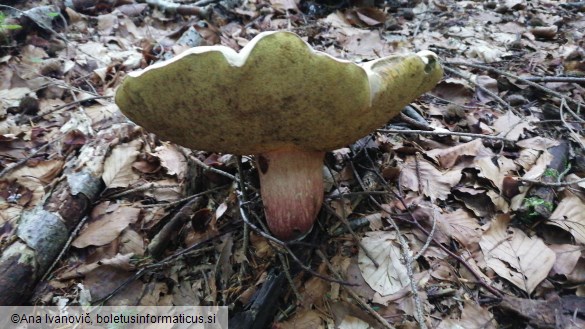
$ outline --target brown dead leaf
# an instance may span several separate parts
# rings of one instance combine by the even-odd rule
[[[308,309],[302,309],[296,312],[291,318],[286,321],[274,324],[273,327],[275,329],[306,329],[323,328],[322,323],[321,317],[317,311]]]
[[[499,215],[489,224],[489,228],[484,232],[479,243],[485,258],[488,266],[492,269],[500,276],[506,279],[527,293],[531,293],[541,281],[545,279],[555,262],[556,256],[554,252],[544,244],[544,242],[537,236],[529,237],[519,229],[507,226],[510,220],[510,215]]]
[[[297,4],[295,0],[270,0],[270,2],[272,6],[275,10],[280,12],[285,13],[288,11],[292,11],[297,13],[301,11],[297,8]]]
[[[17,183],[21,185],[32,192],[32,196],[29,197],[30,201],[26,204],[29,206],[34,206],[40,201],[45,194],[45,186],[52,182],[57,175],[61,173],[64,162],[63,160],[53,159],[55,160],[48,160],[36,162],[31,166],[22,166],[9,173],[5,178],[9,180],[15,179]]]
[[[570,194],[561,199],[561,200],[546,223],[550,225],[554,225],[570,233],[578,243],[585,244],[585,203],[577,196]]]
[[[418,171],[417,170],[417,163],[414,156],[408,156],[401,166],[401,173],[399,181],[401,185],[410,190],[421,192],[432,199],[436,198],[444,201],[450,194],[451,188],[457,184],[461,178],[461,170],[448,170],[443,172],[439,170],[428,161],[424,159],[418,159]],[[419,178],[417,172],[420,173],[420,183]],[[423,190],[419,191],[419,185]]]
[[[536,150],[530,149],[524,149],[520,151],[519,155],[514,161],[519,165],[526,170],[529,170],[536,162],[540,155],[540,152]]]
[[[115,147],[105,161],[104,166],[104,170],[102,177],[107,188],[127,187],[140,177],[132,170],[132,164],[136,159],[142,146],[142,141],[137,139],[132,141],[129,143],[121,144]]]
[[[464,104],[469,102],[473,97],[473,92],[471,87],[467,81],[463,79],[447,78],[439,83],[432,91],[431,93],[441,98],[448,99],[453,102],[459,104]]]
[[[552,269],[551,274],[559,274],[566,275],[572,272],[575,268],[581,256],[583,247],[573,245],[565,244],[554,244],[549,246],[556,254],[557,257]]]
[[[437,160],[441,167],[446,169],[454,167],[463,157],[485,157],[490,156],[494,153],[489,149],[485,147],[480,139],[477,139],[470,142],[457,145],[456,146],[444,149],[433,149],[426,152],[426,155]]]
[[[517,168],[513,160],[507,158],[503,156],[500,156],[494,159],[485,157],[474,160],[475,168],[479,170],[479,176],[488,179],[499,191],[503,191],[503,184],[505,177],[515,172]]]
[[[476,216],[481,217],[490,217],[494,214],[496,210],[494,205],[491,201],[485,190],[478,189],[467,187],[456,187],[453,191],[453,196],[464,204],[466,208],[472,211]]]
[[[458,209],[453,212],[443,214],[439,228],[446,224],[448,227],[447,234],[459,242],[469,250],[472,251],[476,249],[481,238],[481,227],[477,219],[471,216],[470,212],[460,209]]]
[[[539,136],[530,138],[519,141],[515,144],[523,148],[527,148],[539,151],[543,151],[560,144],[559,140],[555,140],[548,138]]]
[[[532,131],[534,128],[530,123],[538,120],[533,117],[527,117],[521,118],[515,115],[512,111],[508,111],[503,115],[496,120],[493,125],[494,129],[500,134],[498,135],[506,138],[517,141],[521,136],[524,136],[524,130]]]
[[[164,167],[169,175],[176,175],[180,182],[185,177],[187,170],[187,161],[184,156],[177,148],[174,144],[165,143],[155,149],[153,155],[157,156],[160,160],[161,166]]]
[[[462,313],[460,319],[448,319],[441,322],[437,328],[438,329],[465,328],[483,328],[487,329],[494,328],[498,328],[498,325],[493,316],[487,309],[482,307],[474,302],[469,301],[464,303]]]
[[[108,212],[90,222],[87,226],[83,228],[78,237],[73,241],[72,246],[79,248],[84,248],[91,245],[96,246],[102,246],[116,239],[120,234],[128,225],[137,221],[140,210],[141,209],[127,206],[119,206],[114,211]]]
[[[368,232],[364,238],[362,238],[361,243],[364,248],[368,250],[372,258],[375,259],[379,266],[375,266],[371,259],[360,248],[358,262],[360,268],[364,279],[372,288],[382,296],[393,294],[409,284],[409,280],[405,265],[400,261],[401,257],[401,253],[400,248],[395,240],[396,236],[395,232]]]

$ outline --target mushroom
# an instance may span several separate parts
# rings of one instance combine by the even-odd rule
[[[152,65],[141,71],[129,73],[116,92],[115,100],[122,112],[133,121],[162,138],[192,149],[255,156],[267,224],[272,234],[284,240],[300,238],[310,231],[320,209],[324,197],[322,167],[325,152],[339,148],[366,135],[399,113],[405,105],[433,87],[442,78],[442,69],[435,54],[428,51],[405,55],[395,55],[360,64],[338,59],[313,49],[296,34],[288,32],[263,32],[251,40],[239,53],[225,46],[205,46],[192,48],[170,60]]]

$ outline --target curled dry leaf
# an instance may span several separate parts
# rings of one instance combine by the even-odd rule
[[[546,223],[550,225],[554,225],[569,232],[579,244],[585,244],[585,204],[578,196],[570,195],[562,199]]]
[[[426,152],[425,154],[437,160],[439,164],[442,168],[451,168],[458,164],[463,157],[477,157],[479,156],[484,157],[493,155],[492,151],[484,146],[480,138],[472,141],[444,149],[433,149]]]
[[[475,168],[479,170],[479,176],[488,179],[499,191],[503,191],[503,182],[506,176],[513,173],[518,169],[514,161],[503,156],[500,156],[494,159],[485,157],[474,160]]]
[[[358,259],[358,265],[366,282],[377,292],[383,296],[393,294],[409,284],[409,280],[405,264],[401,260],[402,257],[400,248],[397,242],[395,233],[383,232],[369,232],[360,242],[369,252],[379,265],[377,268],[367,255],[360,248]]]
[[[491,313],[485,308],[484,308],[472,301],[466,301],[464,304],[460,319],[447,319],[441,322],[437,329],[464,328],[484,328],[486,329],[497,328],[497,323]]]
[[[475,250],[480,239],[481,232],[479,223],[477,219],[471,216],[470,212],[460,209],[458,209],[453,212],[444,214],[442,216],[442,221],[438,223],[439,227],[446,230],[444,232],[470,250]]]
[[[450,194],[451,188],[457,184],[461,178],[461,170],[451,170],[443,172],[439,170],[428,161],[423,159],[418,159],[418,174],[417,171],[417,164],[414,156],[409,156],[401,167],[400,184],[408,189],[415,191],[421,192],[425,195],[433,199],[437,198],[444,201]],[[419,191],[419,185],[423,190]]]
[[[568,244],[559,244],[557,245],[551,245],[550,248],[555,252],[557,256],[553,269],[552,273],[560,274],[565,275],[570,274],[575,268],[581,256],[582,251],[582,247]]]
[[[129,143],[121,144],[115,147],[105,161],[104,166],[104,170],[102,177],[107,188],[126,187],[131,183],[138,179],[139,176],[133,171],[132,164],[136,159],[142,146],[142,140],[134,140]]]
[[[72,246],[79,248],[83,248],[91,245],[96,246],[101,246],[111,242],[118,237],[123,230],[130,224],[136,222],[141,209],[131,207],[121,206],[115,210],[107,213],[93,221],[82,230],[77,238],[73,241]]]
[[[176,175],[179,180],[181,180],[185,177],[187,170],[187,162],[183,154],[178,150],[176,145],[165,143],[164,144],[156,148],[153,155],[158,157],[160,160],[161,166],[164,167],[169,175]]]
[[[484,233],[479,243],[488,266],[492,269],[500,276],[506,279],[521,289],[530,294],[541,281],[545,279],[555,263],[556,255],[551,249],[547,247],[541,239],[535,236],[529,237],[519,229],[507,226],[510,219],[509,215],[500,215],[490,223],[489,227]]]
[[[524,130],[532,131],[535,128],[529,124],[533,121],[537,121],[537,119],[533,117],[527,117],[521,118],[515,115],[512,111],[508,111],[494,122],[493,126],[496,131],[500,133],[499,135],[508,139],[517,140],[524,135]]]

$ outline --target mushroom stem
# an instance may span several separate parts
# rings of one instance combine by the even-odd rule
[[[271,232],[277,237],[284,240],[298,239],[310,231],[322,204],[323,198],[323,177],[322,166],[325,152],[315,151],[305,151],[297,149],[288,149],[267,152],[258,155],[256,160],[260,178],[261,191],[267,223]]]

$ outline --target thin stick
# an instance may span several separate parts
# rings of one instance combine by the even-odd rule
[[[210,171],[228,178],[234,181],[239,182],[239,179],[233,175],[230,174],[226,172],[212,167],[206,164],[193,155],[189,154],[189,158],[194,161],[197,165],[201,166],[205,171]]]
[[[200,196],[219,191],[227,188],[231,185],[229,184],[221,186],[212,189],[183,198],[172,202],[162,204],[158,203],[158,204],[139,205],[136,207],[143,208],[164,207],[169,207],[174,206]]]
[[[243,203],[245,204],[248,202],[247,195],[245,188],[245,184],[243,184],[245,181],[243,173],[242,162],[241,164],[242,158],[241,156],[237,156],[237,165],[239,180],[239,187]],[[242,246],[243,250],[243,253],[245,256],[248,249],[249,243],[249,231],[250,229],[247,223],[244,223],[243,238],[243,242]]]
[[[490,96],[499,103],[507,109],[512,109],[511,105],[496,94],[484,87],[480,85],[475,81],[466,76],[461,72],[459,71],[446,66],[444,66],[444,70],[461,78],[462,78],[476,86],[478,89],[484,92]]]
[[[72,242],[77,236],[79,232],[88,219],[89,217],[90,216],[85,216],[77,225],[70,235],[69,238],[61,250],[59,254],[55,259],[51,265],[44,274],[40,281],[40,282],[44,282],[50,274],[59,261],[61,260],[65,253],[69,248]]]
[[[498,140],[511,143],[517,142],[515,141],[504,137],[488,135],[476,134],[470,133],[443,131],[436,131],[414,130],[409,130],[387,129],[376,129],[377,132],[385,133],[406,134],[412,134],[435,135],[441,135],[462,136],[476,138],[495,140]]]
[[[550,89],[536,83],[520,77],[516,75],[489,66],[478,64],[462,62],[451,62],[449,61],[444,64],[452,65],[465,66],[472,67],[485,70],[499,74],[516,80],[521,81],[531,86],[547,93],[556,97],[560,99],[565,99],[569,103],[577,106],[581,106],[585,104],[573,100],[560,93],[554,91]],[[577,117],[579,116],[570,109],[571,114]]]
[[[323,204],[326,209],[345,225],[348,230],[352,236],[355,242],[370,260],[374,265],[377,269],[379,266],[379,264],[371,254],[369,250],[363,245],[357,235],[351,227],[351,226],[347,219],[343,216],[338,215],[328,204],[324,202]]]
[[[576,77],[562,76],[547,77],[549,76],[545,77],[522,77],[525,79],[529,81],[538,82],[560,82],[579,83],[585,83],[585,78]]]
[[[419,324],[419,328],[423,329],[427,328],[424,318],[422,304],[418,292],[412,268],[414,260],[410,254],[410,249],[399,228],[392,216],[388,216],[388,220],[396,232],[398,240],[401,246],[401,252],[406,264],[407,274],[409,278],[411,291],[412,293],[416,311],[415,318]],[[363,181],[359,175],[352,161],[348,161],[358,182],[363,190],[366,190]],[[368,196],[377,206],[382,207],[373,196]]]
[[[0,173],[0,178],[4,176],[10,172],[14,170],[25,163],[32,158],[49,147],[49,146],[55,142],[56,141],[51,141],[38,148],[38,149],[34,151],[25,158],[20,160],[12,165],[3,169]]]
[[[395,328],[387,322],[383,317],[372,308],[356,293],[350,287],[344,286],[342,287],[366,310],[381,324],[386,328],[391,329]],[[327,266],[332,274],[340,280],[344,279],[335,269],[331,263],[329,262],[327,258],[320,250],[316,250],[317,254]]]

